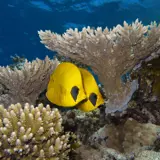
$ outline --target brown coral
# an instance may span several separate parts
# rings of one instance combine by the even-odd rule
[[[90,65],[97,75],[104,86],[107,96],[109,99],[107,107],[112,110],[119,110],[126,106],[131,97],[133,93],[137,88],[136,81],[124,83],[123,84],[120,78],[123,74],[130,70],[138,63],[142,60],[154,54],[159,54],[158,51],[160,48],[160,26],[155,23],[151,23],[151,25],[147,26],[143,26],[142,23],[137,20],[130,25],[124,22],[124,26],[118,25],[110,31],[106,27],[103,31],[101,27],[99,27],[95,30],[90,28],[83,28],[82,31],[74,30],[70,29],[66,31],[63,35],[59,35],[50,31],[38,31],[42,43],[50,50],[57,51],[59,55],[70,57],[88,65]],[[107,112],[110,110],[106,110]]]
[[[50,74],[51,74],[58,64],[58,60],[52,60],[47,57],[46,56],[45,60],[41,60],[37,58],[37,59],[32,62],[25,61],[24,66],[21,70],[17,69],[13,70],[9,67],[0,67],[0,103],[5,105],[5,106],[19,102],[24,103],[28,102],[29,103],[34,104],[36,100],[40,93],[44,91],[46,89]]]
[[[100,129],[96,132],[89,138],[92,145],[98,145],[95,143],[99,142],[100,139],[102,139],[101,144],[106,147],[115,149],[123,153],[128,153],[135,152],[139,151],[143,147],[151,147],[154,143],[158,137],[160,126],[149,123],[142,123],[142,124],[130,118],[123,124],[117,125],[109,124],[111,125],[106,125],[102,128]]]

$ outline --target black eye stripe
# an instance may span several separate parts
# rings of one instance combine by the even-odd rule
[[[92,106],[95,106],[97,101],[97,95],[95,93],[91,93],[89,97],[90,102],[94,105]]]
[[[75,102],[77,99],[77,97],[79,93],[79,88],[77,86],[73,86],[75,87],[72,87],[71,92],[71,94]]]

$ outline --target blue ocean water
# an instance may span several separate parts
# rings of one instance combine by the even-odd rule
[[[110,28],[119,24],[123,24],[124,20],[130,23],[138,18],[140,20],[146,25],[155,20],[155,21],[160,22],[160,0],[1,0],[0,3],[0,65],[7,65],[11,63],[10,55],[14,56],[16,54],[20,56],[24,56],[30,60],[34,59],[38,57],[42,59],[48,54],[51,58],[54,53],[48,50],[41,44],[38,36],[37,31],[41,29],[43,30],[48,29],[58,33],[63,33],[66,29],[70,28],[78,28],[80,29],[85,26],[97,27],[98,26],[106,27]]]

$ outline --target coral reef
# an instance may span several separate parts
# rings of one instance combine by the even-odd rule
[[[150,123],[158,125],[160,125],[160,102],[159,95],[160,91],[159,87],[158,87],[160,83],[159,78],[160,68],[159,63],[160,65],[160,58],[159,58],[148,61],[142,64],[142,67],[130,75],[132,76],[136,76],[136,78],[138,78],[139,85],[139,89],[136,91],[132,97],[132,100],[129,102],[128,107],[125,111],[121,112],[117,112],[110,114],[107,115],[106,118],[107,119],[113,124],[113,123],[117,125],[125,122],[128,118],[132,118],[136,120],[141,123]]]
[[[105,125],[105,123],[100,116],[101,116],[99,109],[95,110],[92,112],[90,112],[86,113],[79,110],[74,109],[66,112],[62,112],[61,114],[63,118],[63,122],[64,128],[66,131],[70,131],[74,132],[81,141],[84,144],[88,144],[88,137],[89,137],[95,132]]]
[[[159,105],[152,102],[152,104],[150,103],[144,104],[144,106],[136,106],[133,108],[127,108],[127,110],[123,112],[116,112],[108,115],[104,115],[104,106],[90,113],[84,113],[74,109],[66,112],[62,112],[63,122],[64,127],[66,131],[71,131],[75,133],[80,139],[82,143],[81,147],[76,150],[77,154],[73,160],[83,159],[88,160],[100,159],[111,160],[120,160],[122,159],[133,160],[139,152],[147,149],[156,151],[160,151],[160,140],[159,136],[160,130],[159,112]],[[151,124],[153,123],[158,125]]]
[[[143,151],[139,153],[135,158],[135,160],[160,160],[160,153],[152,151]]]
[[[125,123],[120,125],[116,125],[110,124],[111,125],[106,125],[90,137],[90,142],[94,144],[91,145],[98,145],[98,144],[100,141],[102,146],[103,145],[108,148],[112,148],[122,153],[129,153],[129,154],[133,152],[133,153],[140,150],[141,148],[145,148],[153,146],[154,143],[158,137],[158,134],[160,130],[160,126],[155,125],[150,123],[142,124],[137,122],[137,121],[130,118]]]
[[[130,25],[124,22],[124,26],[118,25],[111,30],[106,27],[103,31],[101,27],[96,28],[98,29],[84,28],[81,31],[69,29],[62,35],[57,34],[50,31],[49,30],[43,31],[42,30],[38,32],[42,43],[50,50],[57,51],[60,55],[64,56],[69,57],[85,64],[89,65],[98,76],[100,81],[104,86],[108,99],[106,111],[107,113],[112,111],[121,110],[127,107],[127,103],[128,103],[132,95],[137,88],[137,81],[131,81],[127,80],[125,84],[121,81],[121,76],[127,72],[132,70],[138,63],[140,64],[142,60],[149,59],[150,56],[155,57],[151,55],[159,55],[160,43],[160,25],[158,25],[154,22],[147,26],[143,26],[143,24],[137,20]]]
[[[158,125],[160,125],[160,116],[159,118],[160,112],[160,103],[152,102],[147,102],[139,101],[141,102],[131,101],[132,104],[129,104],[130,107],[125,110],[126,111],[120,112],[116,112],[112,114],[109,114],[104,118],[108,121],[113,124],[117,125],[125,122],[128,118],[132,118],[136,120],[140,123],[150,123]]]
[[[110,148],[105,148],[101,146],[97,149],[92,148],[88,146],[80,146],[82,147],[78,148],[76,152],[78,153],[78,155],[75,160],[98,160],[96,159],[103,160],[160,160],[160,153],[158,152],[153,151],[149,150],[143,150],[138,152],[137,154],[128,156],[118,152],[118,151],[115,150]]]
[[[45,108],[41,103],[36,107],[27,103],[23,106],[18,103],[14,105],[10,105],[7,110],[0,104],[0,140],[1,138],[0,145],[0,160],[30,160],[34,159],[39,160],[63,160],[69,159],[68,154],[71,149],[70,145],[68,143],[71,134],[63,132],[62,122],[62,118],[57,108],[52,110],[48,104]]]
[[[76,160],[124,160],[159,159],[160,143],[160,56],[160,26],[154,22],[146,26],[137,20],[130,25],[124,22],[124,26],[118,25],[110,30],[106,27],[103,31],[99,26],[97,29],[85,28],[81,31],[69,29],[62,35],[57,34],[50,31],[38,31],[42,43],[49,49],[57,52],[57,59],[52,60],[47,57],[43,60],[37,59],[33,62],[29,62],[23,58],[17,56],[13,57],[14,65],[4,67],[0,67],[0,104],[0,122],[0,159],[16,160],[29,160],[33,159],[42,160],[61,160],[65,159]],[[68,61],[85,68],[93,70],[97,74],[102,85],[99,86],[107,102],[92,112],[85,113],[76,109],[58,107],[48,101],[45,96],[45,91],[50,75],[61,61]],[[81,140],[81,145],[77,140]]]
[[[75,160],[98,160],[96,159],[103,160],[128,160],[126,156],[120,153],[113,149],[107,148],[105,148],[101,146],[100,145],[98,149],[92,148],[88,146],[82,146],[75,151],[77,152],[79,156],[77,156]]]
[[[13,103],[14,104],[18,102],[23,103],[23,104],[27,102],[34,105],[40,93],[44,91],[46,89],[49,79],[50,75],[59,63],[56,59],[52,60],[47,57],[46,56],[45,60],[41,60],[37,58],[37,59],[32,62],[25,61],[23,68],[20,70],[16,69],[12,70],[9,66],[5,67],[0,67],[0,104],[5,104],[3,105],[7,106]]]
[[[132,77],[135,77],[139,79],[139,95],[136,96],[138,97],[142,97],[140,98],[147,102],[154,101],[159,101],[160,99],[160,64],[160,58],[156,58],[156,59],[151,60],[148,62],[143,62],[143,63],[140,68],[132,73],[131,74]]]

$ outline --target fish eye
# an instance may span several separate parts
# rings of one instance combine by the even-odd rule
[[[97,95],[95,93],[91,93],[89,97],[90,102],[94,105],[92,106],[95,106],[97,101]]]
[[[77,99],[77,97],[79,92],[79,88],[77,86],[73,86],[75,87],[72,87],[71,92],[71,94],[75,102]]]

